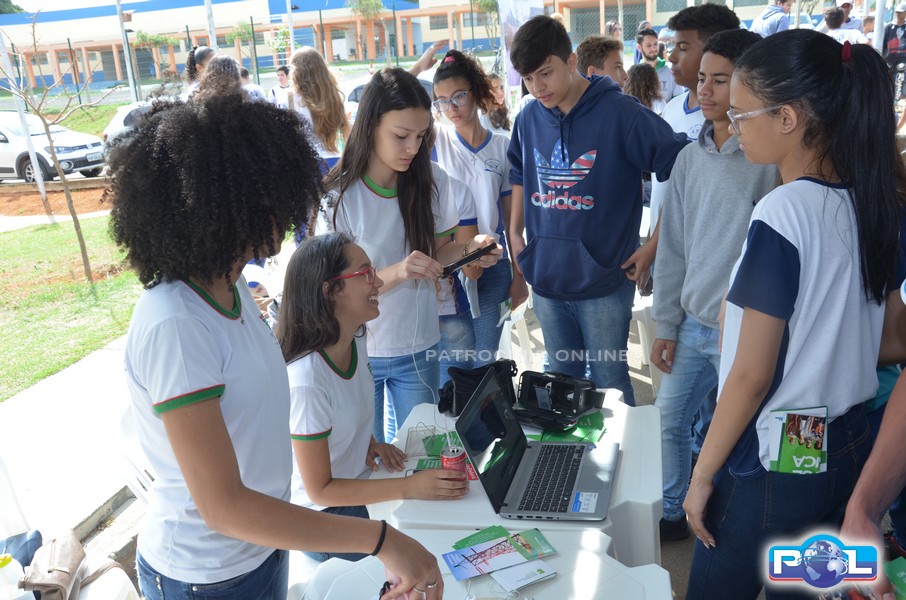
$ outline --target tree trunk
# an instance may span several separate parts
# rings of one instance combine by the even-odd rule
[[[48,124],[44,120],[45,134],[50,142],[49,147],[50,152],[53,163],[63,187],[68,209],[71,217],[79,245],[85,277],[90,286],[93,295],[96,293],[89,256],[86,245],[72,197],[68,181],[59,163],[53,143]]]

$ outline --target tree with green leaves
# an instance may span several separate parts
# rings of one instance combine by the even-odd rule
[[[0,14],[5,14],[20,13],[25,11],[22,8],[15,4],[10,0],[0,0]]]
[[[379,19],[384,10],[384,8],[382,0],[347,0],[346,5],[354,14],[361,18],[364,23]],[[361,53],[358,58],[362,59],[366,59],[367,49],[366,28],[363,26],[360,36],[359,42],[361,49]]]
[[[499,9],[497,0],[472,0],[474,8],[487,15],[485,22],[485,29],[492,49],[497,47],[499,36]]]
[[[268,41],[268,45],[273,49],[279,53],[288,52],[290,45],[290,35],[288,26],[283,26],[275,32],[272,38]],[[286,61],[288,63],[289,56],[287,54]]]

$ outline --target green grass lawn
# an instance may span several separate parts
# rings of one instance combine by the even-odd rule
[[[96,282],[96,298],[85,281],[77,240],[71,223],[64,222],[56,226],[38,226],[0,234],[0,329],[4,332],[0,339],[0,403],[42,379],[70,365],[116,338],[126,333],[134,305],[143,289],[133,273],[125,269],[124,256],[108,235],[109,216],[81,220]]]
[[[62,122],[61,125],[72,130],[95,135],[102,137],[103,131],[114,115],[118,107],[123,105],[123,102],[118,104],[109,104],[94,106],[89,106],[78,109]],[[52,116],[56,114],[53,109],[46,111],[47,116]]]

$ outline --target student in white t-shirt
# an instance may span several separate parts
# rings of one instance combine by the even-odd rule
[[[290,394],[285,365],[279,345],[252,298],[241,272],[248,259],[276,254],[289,228],[303,225],[318,201],[320,178],[315,155],[298,116],[265,103],[251,102],[239,93],[201,98],[193,102],[157,105],[119,140],[108,156],[112,185],[112,233],[146,288],[136,305],[126,341],[124,367],[138,438],[157,477],[151,489],[144,524],[137,543],[137,570],[142,596],[150,600],[186,600],[197,597],[286,599],[288,584],[288,550],[373,553],[403,580],[392,588],[391,598],[417,587],[433,600],[440,597],[443,588],[436,559],[416,542],[383,523],[319,513],[289,503],[292,457],[289,426]],[[260,148],[275,144],[282,149],[282,161],[258,161]]]
[[[276,70],[276,76],[278,81],[278,85],[272,88],[268,96],[268,101],[282,108],[288,108],[288,96],[292,88],[290,77],[289,67],[285,65],[279,65]]]
[[[435,149],[438,162],[450,176],[464,182],[474,196],[478,232],[492,237],[505,246],[503,233],[509,218],[512,187],[509,181],[508,138],[490,132],[480,122],[477,112],[494,107],[495,100],[484,71],[477,61],[456,50],[450,50],[444,56],[434,76],[434,109],[445,116],[452,126],[436,125]],[[527,287],[521,274],[513,275],[506,249],[496,265],[477,275],[477,306],[471,306],[476,351],[473,367],[494,362],[501,337],[500,305],[513,295],[513,304],[517,305],[527,299]]]
[[[194,93],[200,83],[200,79],[203,74],[207,64],[216,54],[215,50],[206,46],[194,46],[187,55],[184,73],[188,86],[183,94],[181,94],[181,99],[185,100]]]
[[[464,473],[436,469],[423,471],[404,479],[356,479],[368,469],[377,470],[376,458],[390,471],[402,471],[406,455],[395,446],[377,441],[372,434],[374,417],[374,385],[364,341],[366,323],[379,315],[379,290],[383,284],[366,253],[344,233],[331,233],[307,239],[289,260],[276,334],[287,362],[291,401],[290,430],[296,463],[293,479],[292,503],[334,514],[369,518],[365,504],[408,498],[449,500],[460,498],[468,491]],[[366,554],[308,552],[310,556],[321,562],[333,557],[356,561]]]
[[[295,110],[310,123],[314,137],[313,144],[324,162],[324,174],[333,167],[339,159],[343,142],[349,136],[350,128],[338,83],[319,52],[311,47],[302,47],[293,52],[290,61],[292,65],[292,85],[287,100],[288,106]]]
[[[327,196],[323,199],[319,229],[347,232],[372,260],[384,284],[380,291],[382,314],[370,324],[366,340],[375,383],[375,438],[390,441],[416,404],[436,402],[439,373],[436,357],[439,330],[435,283],[444,267],[472,250],[495,243],[493,238],[482,234],[470,240],[451,239],[459,220],[449,190],[449,176],[429,158],[434,132],[430,97],[413,74],[397,68],[377,71],[363,93],[355,123],[341,158],[326,179]],[[498,248],[476,261],[483,269],[494,265],[501,254]]]
[[[751,46],[737,61],[730,88],[730,123],[749,162],[777,165],[783,183],[756,204],[739,260],[733,268],[726,303],[717,405],[683,505],[697,539],[686,598],[722,598],[730,588],[737,597],[755,598],[765,579],[760,554],[775,539],[805,540],[814,526],[837,524],[872,445],[863,404],[874,396],[878,387],[877,367],[885,318],[885,302],[893,291],[898,238],[898,214],[906,172],[897,152],[893,111],[859,111],[864,98],[875,98],[880,106],[890,106],[893,96],[884,60],[868,45],[842,45],[822,33],[800,29],[777,33]],[[786,461],[776,458],[788,444],[781,411],[791,414],[827,416],[816,472],[804,472],[795,454]],[[772,585],[767,594],[799,591]]]

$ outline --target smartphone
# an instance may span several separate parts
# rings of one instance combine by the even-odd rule
[[[469,264],[481,257],[493,251],[497,247],[496,244],[490,244],[479,249],[464,256],[458,260],[444,267],[441,277],[447,277],[460,268]]]

